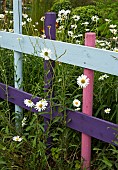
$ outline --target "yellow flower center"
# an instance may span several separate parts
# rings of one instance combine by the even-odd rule
[[[48,52],[45,52],[44,55],[47,56],[48,56]]]
[[[78,105],[78,102],[75,102],[76,105]]]
[[[19,141],[19,138],[17,136],[16,141]]]
[[[82,79],[81,82],[83,85],[85,83],[85,79]]]
[[[43,105],[41,103],[37,106],[40,108],[42,108]]]
[[[28,103],[32,103],[32,101],[30,100],[28,100]]]

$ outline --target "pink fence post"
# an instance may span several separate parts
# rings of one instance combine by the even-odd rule
[[[84,75],[86,75],[90,80],[89,85],[85,88],[83,90],[83,101],[82,112],[88,115],[92,116],[93,100],[93,91],[94,75],[94,71],[86,68],[84,70]],[[83,133],[82,134],[81,151],[82,165],[82,169],[85,169],[90,170],[91,153],[91,137]],[[87,33],[85,33],[85,46],[95,47],[96,34],[91,32]]]

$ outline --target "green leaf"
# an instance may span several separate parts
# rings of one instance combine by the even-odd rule
[[[1,160],[0,159],[0,164],[6,164],[6,162]]]
[[[112,163],[104,156],[103,157],[102,163],[103,161],[107,166],[111,168],[112,167]]]
[[[37,146],[36,145],[36,136],[33,141],[33,147]]]

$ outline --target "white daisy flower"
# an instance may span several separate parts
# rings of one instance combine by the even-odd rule
[[[46,107],[48,104],[46,100],[42,99],[42,100],[36,103],[35,107],[36,111],[37,109],[39,113],[40,112],[46,109]]]
[[[78,87],[85,88],[88,86],[90,80],[91,79],[87,78],[87,76],[82,74],[82,75],[77,78],[77,84],[80,86]]]
[[[42,58],[43,57],[46,61],[47,60],[51,59],[51,55],[52,53],[50,49],[46,48],[44,48],[40,54]]]
[[[81,34],[76,35],[79,37],[80,37],[84,36]]]
[[[64,30],[64,26],[62,25],[60,26],[59,26],[58,30]]]
[[[86,32],[89,32],[91,30],[89,29],[85,29]]]
[[[33,20],[31,18],[27,18],[27,22],[31,22]]]
[[[105,21],[109,23],[110,22],[112,21],[109,19],[105,19]]]
[[[9,29],[9,32],[14,32],[14,30],[13,29]]]
[[[71,11],[70,10],[66,10],[64,14],[66,15],[70,14]]]
[[[6,9],[5,12],[5,14],[8,14],[9,13]]]
[[[99,77],[98,80],[104,80],[104,79],[103,75]]]
[[[40,20],[43,21],[45,20],[45,16],[42,16]]]
[[[22,140],[22,138],[18,136],[14,136],[13,139],[15,141],[21,142]]]
[[[58,17],[61,18],[65,16],[65,10],[63,8],[62,10],[58,12]]]
[[[4,18],[4,14],[0,14],[0,19],[3,19]]]
[[[72,31],[68,31],[68,36],[72,37],[73,36],[73,32]]]
[[[105,77],[103,78],[107,78],[110,77],[106,74],[102,75]]]
[[[116,41],[117,41],[118,37],[113,37],[112,39]]]
[[[10,14],[13,14],[13,11],[9,11]]]
[[[29,17],[28,16],[27,14],[22,14],[22,15],[25,19]]]
[[[72,18],[75,20],[73,21],[78,21],[80,18],[80,16],[76,15],[75,14]]]
[[[39,29],[35,29],[33,30],[37,32],[38,30]],[[42,37],[41,36],[41,38],[42,38]]]
[[[109,114],[111,110],[112,109],[108,108],[103,111],[108,114]]]
[[[44,39],[46,38],[46,35],[44,34],[43,33],[40,37]]]
[[[78,99],[74,99],[73,102],[73,106],[78,107],[82,104],[81,103]]]
[[[117,25],[112,24],[108,27],[113,29],[116,28]]]
[[[29,99],[24,99],[24,104],[28,107],[33,107],[34,105],[34,103]]]
[[[80,25],[85,25],[85,26],[89,25],[89,22],[85,22]]]
[[[93,15],[91,19],[93,19],[91,20],[97,22],[99,19],[100,18],[96,15],[94,17]]]
[[[22,26],[26,25],[26,21],[24,21],[23,23],[22,21]]]
[[[116,35],[117,33],[117,29],[109,29],[112,33]]]
[[[48,102],[44,99],[41,100],[41,101],[43,105],[44,106],[48,106]]]
[[[73,29],[76,29],[77,27],[77,25],[75,24],[73,25],[71,25],[72,30]]]

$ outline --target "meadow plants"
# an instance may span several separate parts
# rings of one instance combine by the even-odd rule
[[[81,142],[81,134],[66,127],[66,109],[82,111],[82,89],[87,87],[89,83],[89,78],[85,75],[83,75],[83,69],[76,66],[69,65],[56,61],[54,69],[53,85],[50,90],[52,93],[54,90],[54,95],[51,99],[51,107],[60,106],[59,112],[64,114],[64,118],[60,117],[56,117],[55,119],[49,121],[47,131],[45,131],[45,126],[43,118],[39,115],[49,106],[47,95],[48,97],[48,92],[44,94],[44,77],[45,73],[43,64],[46,59],[50,62],[52,54],[51,49],[45,48],[40,51],[41,58],[31,55],[23,54],[23,90],[33,94],[33,97],[38,96],[42,98],[42,99],[35,103],[30,99],[24,99],[24,103],[27,107],[34,108],[39,112],[34,114],[32,111],[23,110],[23,118],[21,123],[22,127],[22,131],[18,132],[15,128],[15,120],[14,105],[6,101],[0,100],[0,126],[1,130],[0,135],[0,168],[3,170],[7,169],[42,170],[77,170],[81,168],[80,148]],[[56,39],[60,41],[65,41],[71,43],[84,44],[84,33],[90,31],[95,31],[97,35],[96,47],[117,51],[117,44],[118,34],[117,29],[118,25],[115,24],[110,20],[106,18],[103,20],[109,29],[109,34],[111,35],[107,40],[105,36],[101,38],[98,27],[101,19],[99,16],[95,15],[83,22],[83,18],[78,14],[72,14],[70,9],[61,9],[57,15],[57,31]],[[94,89],[93,115],[100,118],[117,123],[118,123],[118,81],[117,77],[103,73],[95,72]],[[94,170],[107,169],[109,170],[118,168],[118,152],[116,147],[99,141],[93,138],[92,145],[92,157],[91,168]],[[13,52],[9,50],[5,50],[1,48],[0,51],[0,75],[1,73],[0,81],[8,85],[13,85],[14,83]],[[31,18],[26,14],[23,14],[23,33],[32,35],[45,37],[45,32],[39,32],[38,27],[38,22],[34,25]],[[6,15],[2,14],[0,22],[4,23],[2,26],[1,30],[9,31],[14,28],[5,21]],[[47,141],[51,136],[51,147],[47,146]],[[89,26],[93,24],[93,28]],[[42,23],[45,18],[42,19]],[[77,29],[81,27],[82,29]]]

